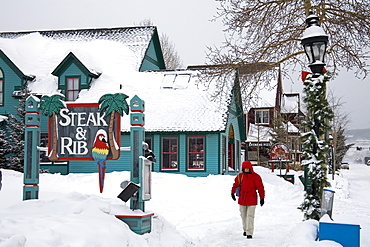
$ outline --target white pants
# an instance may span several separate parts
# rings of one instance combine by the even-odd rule
[[[256,206],[245,206],[239,205],[240,213],[242,219],[242,223],[244,232],[246,232],[247,235],[253,235],[254,227],[254,222],[255,212]]]

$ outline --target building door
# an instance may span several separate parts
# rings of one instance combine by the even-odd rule
[[[233,143],[229,143],[228,146],[228,164],[229,168],[234,169],[232,170],[236,170],[234,168],[235,164],[234,159],[234,145]]]
[[[235,163],[235,148],[234,131],[233,126],[231,125],[229,130],[228,139],[228,164],[229,170],[236,170]]]

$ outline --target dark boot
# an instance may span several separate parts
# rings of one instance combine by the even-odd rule
[[[252,239],[252,235],[247,235],[247,239]]]
[[[243,232],[243,236],[247,236],[246,232]]]

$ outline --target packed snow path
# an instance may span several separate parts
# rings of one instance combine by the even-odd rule
[[[370,166],[363,164],[359,164],[352,162],[354,163],[350,163],[350,170],[340,170],[340,175],[343,179],[338,178],[331,182],[333,188],[336,192],[334,196],[333,219],[335,222],[342,223],[356,224],[361,226],[360,234],[361,240],[361,246],[370,246],[370,192],[369,194],[370,186]]]
[[[315,242],[317,221],[303,221],[303,214],[297,208],[303,200],[303,186],[297,176],[301,173],[296,173],[294,185],[276,176],[279,172],[272,173],[267,168],[255,167],[255,171],[262,176],[266,192],[265,206],[257,206],[253,239],[247,239],[243,236],[238,204],[231,199],[230,192],[234,177],[229,175],[219,175],[195,178],[187,177],[183,175],[162,173],[153,173],[152,198],[146,205],[146,210],[154,212],[156,216],[153,220],[153,228],[150,234],[138,235],[129,230],[127,225],[117,220],[114,215],[117,210],[129,210],[128,206],[116,197],[121,192],[120,183],[130,177],[129,172],[115,172],[107,174],[104,193],[99,194],[97,174],[71,174],[64,176],[57,174],[40,174],[40,200],[22,201],[23,174],[3,169],[3,187],[0,193],[0,247],[22,246],[29,247],[49,246],[56,247],[75,246],[82,247],[101,246],[106,247],[131,246],[135,247],[152,246],[170,247],[174,246],[193,247],[265,246],[298,247],[307,246],[332,247],[340,245],[331,241]],[[350,163],[350,170],[342,170],[332,183],[332,188],[336,191],[334,200],[333,219],[337,222],[359,224],[361,228],[361,246],[370,246],[370,208],[370,195],[368,191],[370,187],[370,166]]]
[[[259,167],[255,167],[255,171],[260,174],[264,182],[266,193],[265,206],[257,206],[255,220],[255,232],[252,240],[247,239],[242,235],[243,231],[240,217],[238,204],[231,199],[230,190],[235,176],[210,176],[206,178],[190,178],[179,176],[174,183],[169,184],[155,183],[154,187],[161,191],[167,191],[168,194],[155,195],[156,200],[153,200],[147,203],[149,209],[162,215],[172,223],[177,226],[178,230],[183,231],[189,235],[192,239],[198,239],[197,246],[227,246],[231,243],[235,246],[243,246],[247,241],[256,246],[282,246],[289,238],[290,231],[292,230],[292,222],[298,223],[302,221],[303,214],[297,208],[303,199],[303,186],[297,183],[294,185],[280,178],[275,174],[271,174],[270,170]],[[164,208],[162,205],[168,205]]]

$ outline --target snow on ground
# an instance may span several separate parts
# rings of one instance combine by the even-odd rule
[[[36,247],[50,246],[54,247],[107,246],[220,246],[255,246],[342,246],[332,241],[315,241],[318,224],[316,221],[303,221],[303,213],[297,209],[303,199],[303,187],[298,178],[299,173],[295,173],[295,181],[294,185],[278,177],[279,169],[272,174],[270,170],[260,167],[255,167],[255,171],[260,174],[264,182],[266,193],[265,206],[257,206],[254,237],[250,240],[242,236],[242,229],[237,203],[231,199],[230,191],[234,176],[226,175],[214,175],[196,178],[176,174],[152,173],[152,199],[145,204],[146,211],[155,212],[151,234],[137,235],[131,231],[126,224],[116,219],[113,215],[130,213],[129,203],[126,204],[116,197],[121,192],[120,183],[124,180],[129,180],[129,172],[115,172],[106,174],[104,193],[99,194],[97,174],[70,174],[65,176],[57,174],[40,174],[40,200],[22,201],[23,174],[8,170],[3,170],[3,187],[0,193],[0,247],[11,247],[15,246]],[[340,172],[332,184],[335,191],[333,218],[335,222],[361,224],[361,246],[370,246],[370,210],[369,206],[370,198],[368,191],[370,187],[370,167],[363,164],[351,164],[351,169]]]

